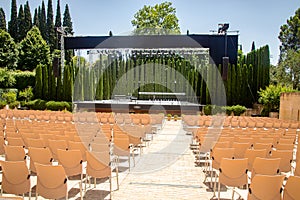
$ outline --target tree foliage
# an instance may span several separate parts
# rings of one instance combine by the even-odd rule
[[[280,48],[280,61],[284,60],[289,49],[290,50],[299,51],[300,49],[300,8],[298,8],[295,13],[295,15],[290,17],[287,21],[287,23],[281,26],[280,30],[279,37],[278,37],[281,43]]]
[[[20,53],[19,66],[18,64],[19,69],[24,70],[30,70],[30,71],[34,70],[37,66],[39,64],[45,65],[49,65],[50,61],[50,49],[45,40],[42,38],[41,33],[38,28],[34,26],[28,33],[24,40],[21,41],[20,46]]]
[[[18,33],[18,20],[17,7],[16,0],[12,0],[11,7],[11,15],[10,20],[8,24],[8,31],[12,38],[17,39]]]
[[[0,8],[0,29],[7,31],[5,30],[7,30],[6,25],[6,18],[5,13],[3,9],[4,8]]]
[[[164,3],[153,5],[155,6],[146,6],[146,5],[141,9],[134,15],[134,19],[131,22],[134,27],[135,27],[134,34],[141,35],[155,35],[176,34],[180,34],[180,30],[178,22],[178,19],[176,15],[176,9],[173,7],[171,2],[162,2]]]
[[[52,0],[48,0],[47,18],[47,24],[46,22],[47,27],[46,36],[46,40],[48,44],[50,47],[51,52],[53,51],[56,43],[56,36],[54,27],[53,16],[53,9]]]
[[[10,73],[9,72],[6,68],[0,68],[0,88],[8,88],[14,85],[16,81],[12,74]]]
[[[32,27],[32,17],[30,9],[29,3],[28,0],[24,6],[24,16],[25,14],[24,18],[25,17],[24,21],[24,25],[25,29],[24,27],[25,35]]]
[[[4,30],[0,29],[0,67],[5,67],[11,70],[12,70],[16,69],[17,65],[18,57],[18,53],[17,46],[14,41],[12,37]]]
[[[17,41],[20,41],[25,38],[27,32],[25,30],[25,17],[24,10],[22,5],[20,5],[18,16],[18,32]]]

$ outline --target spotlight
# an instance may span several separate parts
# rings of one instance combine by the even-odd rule
[[[229,23],[225,23],[223,24],[218,24],[218,28],[219,26],[218,31],[219,35],[221,33],[226,33],[229,28]]]

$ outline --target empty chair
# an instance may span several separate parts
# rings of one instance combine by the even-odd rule
[[[234,199],[234,192],[235,192],[234,188],[237,187],[241,187],[245,185],[248,186],[248,178],[247,174],[248,160],[247,158],[243,159],[234,159],[222,158],[220,165],[219,172],[218,194],[218,199],[220,199],[220,185],[222,184],[231,187],[233,187],[232,199]]]
[[[251,146],[250,142],[244,143],[234,142],[232,146],[233,149],[234,147],[234,158],[244,158],[244,157],[246,150],[250,148]]]
[[[31,184],[29,171],[25,162],[21,161],[1,161],[2,172],[2,177],[1,196],[3,193],[3,191],[7,193],[12,194],[18,195],[23,194],[29,193],[29,199],[31,196]]]
[[[24,148],[21,146],[14,146],[6,145],[4,146],[5,152],[5,160],[8,161],[26,161],[26,156]]]
[[[62,149],[64,150],[68,149],[68,145],[66,141],[64,140],[48,140],[49,144],[49,147],[52,153],[53,158],[56,160],[58,159],[57,155],[57,151],[58,149]]]
[[[294,173],[295,176],[300,176],[300,160],[297,160],[296,163],[296,165]]]
[[[25,147],[25,144],[22,138],[20,137],[6,137],[7,143],[8,145],[13,146],[18,146]]]
[[[283,200],[296,200],[300,199],[299,184],[300,186],[300,177],[298,176],[290,176],[288,179],[284,188],[283,195]]]
[[[110,145],[106,143],[107,144],[103,143],[105,144],[102,143],[102,144],[92,142],[91,145],[91,151],[96,152],[110,152]]]
[[[49,148],[43,148],[29,147],[28,150],[28,154],[30,158],[30,171],[36,173],[35,163],[37,163],[47,165],[52,165],[52,163],[53,159],[52,154]]]
[[[110,190],[110,198],[111,200],[112,184],[112,171],[110,159],[110,154],[106,152],[91,152],[87,151],[86,154],[87,159],[86,176],[87,176],[85,184],[85,188],[86,190],[87,180],[89,180],[89,184],[91,183],[90,178],[91,177],[95,178],[94,179],[94,186],[96,189],[96,179],[99,178],[109,178]],[[118,174],[118,169],[116,166],[117,189],[119,189]]]
[[[5,138],[2,136],[0,136],[0,155],[6,154],[5,153],[4,147],[5,143]]]
[[[294,147],[294,144],[286,144],[278,143],[276,146],[276,150],[288,150],[293,151]]]
[[[269,152],[271,151],[273,146],[272,143],[254,143],[253,145],[253,149],[266,149],[268,153]]]
[[[27,138],[27,147],[31,147],[42,148],[46,147],[46,146],[43,139],[39,139]]]
[[[293,151],[287,150],[274,150],[276,151],[272,151],[271,156],[271,158],[279,158],[281,159],[279,169],[280,167],[280,172],[290,172],[291,170],[291,163],[293,159]]]
[[[266,158],[267,152],[267,150],[265,149],[256,149],[258,150],[252,149],[247,149],[245,152],[244,158],[248,158],[248,170],[252,170],[253,163],[256,157]]]
[[[80,150],[66,150],[58,149],[57,151],[58,161],[63,167],[67,176],[70,177],[78,175],[80,175],[80,180],[79,184],[80,188],[80,195],[82,199],[82,185],[83,175],[82,158]]]
[[[133,164],[135,165],[134,151],[131,145],[130,145],[128,136],[124,134],[121,135],[121,134],[114,138],[114,143],[113,154],[119,157],[120,156],[126,156],[128,157],[129,169],[130,171],[131,164],[130,159],[132,156],[133,160]]]
[[[39,195],[41,196],[48,199],[56,199],[66,197],[64,198],[68,199],[68,192],[67,179],[68,181],[64,168],[60,165],[45,165],[37,163],[35,163],[37,174],[36,196],[36,199]]]
[[[88,149],[89,148],[85,146],[84,143],[80,142],[76,142],[70,141],[68,143],[68,149],[71,150],[80,150],[83,162],[87,161],[86,160],[86,152]]]
[[[284,175],[257,175],[255,176],[254,176],[251,183],[249,187],[248,200],[281,200],[282,185],[285,177]]]
[[[280,170],[279,167],[281,158],[264,158],[256,157],[253,163],[251,174],[251,178],[253,178],[256,174],[267,175],[274,175],[279,174]]]

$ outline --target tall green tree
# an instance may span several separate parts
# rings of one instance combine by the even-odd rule
[[[295,15],[290,17],[287,21],[287,23],[281,26],[280,29],[279,37],[278,37],[281,43],[280,48],[280,61],[284,60],[288,51],[288,50],[292,50],[296,51],[300,50],[300,8],[298,8],[295,13]]]
[[[39,27],[40,26],[39,22],[39,18],[38,9],[36,8],[34,13],[33,24],[34,26]]]
[[[39,26],[40,24],[39,28],[43,38],[44,39],[46,40],[47,38],[46,31],[47,33],[46,15],[46,12],[45,5],[44,1],[42,1],[42,6],[39,13]]]
[[[46,39],[48,43],[48,44],[50,47],[51,53],[54,49],[55,45],[56,42],[55,41],[55,32],[53,20],[53,9],[52,0],[48,0],[47,18],[47,24]]]
[[[9,33],[4,30],[0,29],[0,67],[6,68],[12,70],[16,69],[17,65],[18,57],[18,52],[17,47],[13,39],[10,35]]]
[[[0,29],[7,31],[5,30],[7,30],[6,25],[6,18],[5,13],[3,9],[3,8],[0,7]]]
[[[25,17],[24,10],[22,5],[20,5],[18,16],[18,32],[17,41],[20,41],[25,38],[26,34],[25,27]]]
[[[55,28],[60,27],[62,26],[61,13],[60,4],[60,0],[57,0],[56,16],[55,19]],[[55,45],[55,49],[59,49],[59,43],[60,39],[58,35],[59,34],[55,34],[56,38]]]
[[[64,27],[67,34],[72,35],[74,34],[73,29],[73,24],[72,22],[70,13],[68,4],[66,4],[64,13],[63,18],[63,27]],[[74,54],[73,50],[66,50],[65,53],[65,59],[67,63],[67,64],[71,64],[70,63]]]
[[[17,39],[18,33],[18,22],[17,5],[16,0],[12,0],[11,3],[11,14],[10,21],[8,23],[8,31],[12,38]]]
[[[164,3],[153,5],[155,6],[148,6],[146,5],[141,9],[134,15],[134,19],[131,22],[134,27],[135,28],[134,33],[138,35],[155,35],[176,34],[180,34],[180,30],[178,22],[179,21],[176,15],[176,9],[173,7],[171,2],[162,2]]]
[[[25,32],[27,33],[32,27],[32,17],[30,9],[29,3],[28,0],[24,6],[24,12],[25,18],[24,22]]]
[[[21,70],[31,70],[31,71],[36,68],[38,64],[47,65],[47,67],[50,63],[50,49],[45,40],[42,38],[41,33],[38,28],[34,26],[28,33],[26,37],[20,43],[20,57],[19,61],[18,66]]]
[[[36,81],[34,91],[34,97],[37,99],[41,99],[43,94],[42,89],[43,91],[43,83],[42,70],[43,66],[44,65],[38,64],[35,71],[36,71],[36,79],[35,79]]]

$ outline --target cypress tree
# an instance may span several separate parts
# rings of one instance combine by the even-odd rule
[[[50,47],[51,53],[54,49],[55,45],[56,42],[55,41],[55,33],[53,19],[53,9],[52,0],[48,0],[47,18],[47,24],[46,22],[47,28],[46,35],[47,41]]]
[[[4,8],[0,8],[0,29],[7,31],[6,26],[6,20],[5,13],[3,9]]]
[[[38,11],[36,7],[34,14],[33,23],[33,25],[39,27],[39,24]]]
[[[61,13],[60,4],[60,0],[57,0],[56,16],[55,19],[55,27],[58,28],[56,27],[60,27],[62,26],[61,19]],[[59,49],[59,44],[60,38],[58,38],[58,34],[55,34],[55,49]]]
[[[44,65],[42,69],[43,85],[42,89],[43,87],[42,99],[47,100],[49,100],[49,87],[48,82],[49,84],[48,73],[48,66],[46,65]]]
[[[8,24],[8,31],[12,38],[17,39],[18,35],[18,20],[17,7],[16,0],[12,0],[11,7],[11,16],[10,20],[11,19]]]
[[[256,50],[255,46],[255,42],[254,41],[252,42],[251,51],[255,51]]]
[[[27,32],[25,30],[25,17],[23,7],[24,6],[20,5],[18,16],[18,34],[17,41],[20,41],[25,38]]]
[[[36,79],[34,94],[36,99],[41,99],[42,97],[43,83],[42,78],[43,80],[42,73],[42,67],[43,67],[40,63],[36,68],[36,73],[35,78],[36,76],[35,81]]]
[[[69,10],[68,4],[66,4],[63,18],[63,27],[65,27],[65,32],[66,30],[67,34],[73,35],[74,31],[73,33],[73,26],[70,13]],[[74,55],[73,50],[66,50],[65,53],[65,59],[67,63],[70,63],[73,56]]]
[[[39,28],[41,32],[43,39],[45,39],[46,41],[47,37],[46,32],[47,32],[46,17],[46,13],[44,1],[42,1],[42,8],[40,9],[39,20],[40,25]]]
[[[29,3],[28,0],[24,6],[24,12],[25,18],[24,22],[25,30],[26,34],[32,27],[32,17],[30,9]]]

